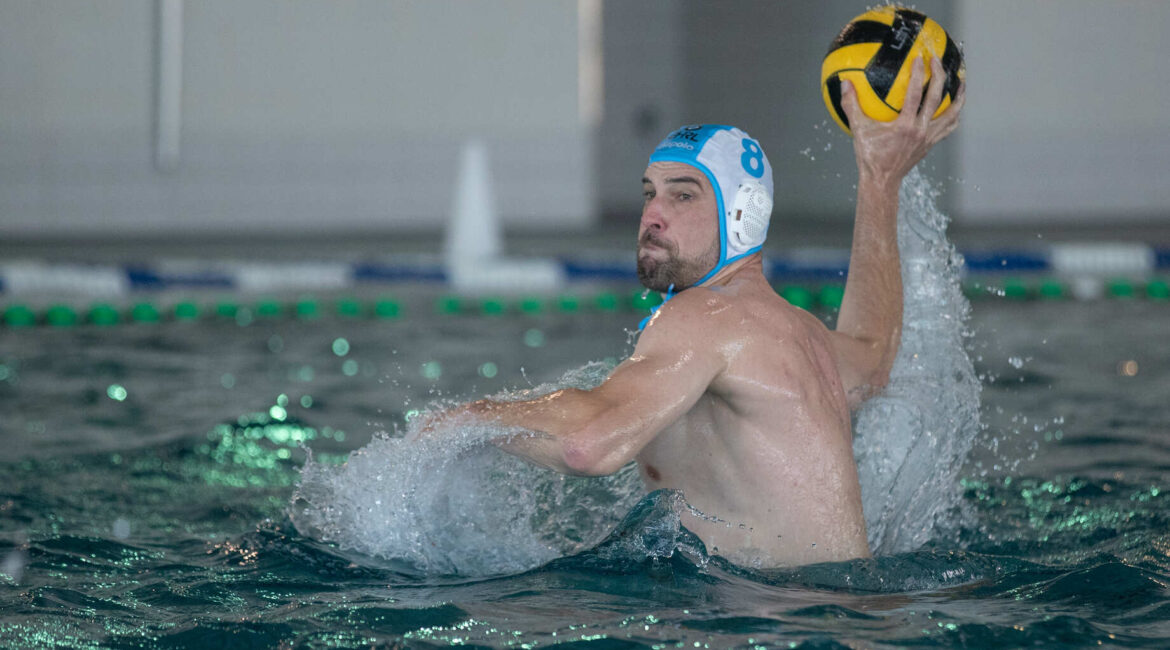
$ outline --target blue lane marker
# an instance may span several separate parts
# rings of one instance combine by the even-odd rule
[[[827,262],[820,263],[800,262],[782,259],[773,259],[771,265],[769,276],[773,280],[783,279],[792,281],[811,280],[823,281],[828,280],[837,280],[844,281],[848,272],[848,264]]]
[[[1160,249],[1155,249],[1155,267],[1161,269],[1166,268],[1170,268],[1170,248],[1162,248]]]
[[[629,280],[638,278],[635,267],[630,260],[620,261],[583,261],[562,259],[565,275],[569,280]]]
[[[351,277],[356,282],[390,282],[411,281],[446,282],[448,278],[442,267],[438,265],[433,266],[413,265],[393,265],[370,263],[359,263],[352,266]]]
[[[165,274],[143,267],[127,267],[125,270],[131,289],[138,289],[161,290],[175,288],[188,288],[192,289],[219,288],[231,289],[236,287],[236,282],[231,276],[220,272],[210,271],[202,271],[185,274]]]
[[[1046,254],[1035,253],[1022,251],[995,251],[989,252],[975,251],[963,252],[967,272],[985,273],[1004,272],[1030,272],[1050,270],[1051,266]]]

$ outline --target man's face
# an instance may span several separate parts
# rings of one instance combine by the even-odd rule
[[[654,162],[646,169],[643,180],[643,206],[637,247],[637,273],[642,284],[651,290],[666,292],[672,283],[677,292],[695,284],[718,263],[720,255],[719,227],[715,191],[704,173],[691,165],[675,162]]]

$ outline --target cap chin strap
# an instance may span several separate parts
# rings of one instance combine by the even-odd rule
[[[677,294],[674,291],[674,286],[673,282],[668,288],[663,300],[660,304],[652,308],[650,314],[640,321],[638,328],[639,332],[643,330],[652,318],[663,305]]]
[[[711,270],[700,279],[691,285],[693,287],[701,286],[712,277],[732,260],[725,260],[725,254],[721,253],[720,259]]]

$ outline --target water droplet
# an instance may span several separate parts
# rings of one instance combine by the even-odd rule
[[[528,329],[523,336],[523,342],[527,347],[536,348],[542,347],[545,343],[545,335],[540,329]]]
[[[424,378],[434,381],[440,378],[442,374],[442,367],[439,361],[429,361],[421,365],[420,371]]]
[[[127,397],[128,394],[126,390],[123,386],[117,384],[113,384],[108,387],[107,392],[108,397],[116,401],[124,401]]]
[[[296,372],[296,378],[303,382],[307,383],[313,381],[315,374],[313,367],[309,365],[304,365]]]

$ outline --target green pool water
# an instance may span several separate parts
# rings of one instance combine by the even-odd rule
[[[966,516],[919,548],[860,561],[767,572],[741,568],[711,556],[677,522],[678,495],[619,493],[581,536],[582,545],[515,570],[482,575],[422,571],[409,562],[371,555],[297,531],[288,514],[308,446],[323,467],[340,463],[384,430],[392,438],[411,414],[437,398],[459,399],[556,380],[567,369],[628,354],[629,313],[474,315],[377,321],[336,320],[177,323],[5,331],[0,346],[0,648],[436,647],[440,646],[649,648],[798,647],[1165,647],[1170,644],[1170,441],[1170,346],[1165,345],[1167,306],[1155,303],[984,303],[973,312],[969,350],[983,382],[982,432],[965,460],[958,491]],[[614,494],[614,484],[584,485],[529,496],[537,502],[593,492]]]

